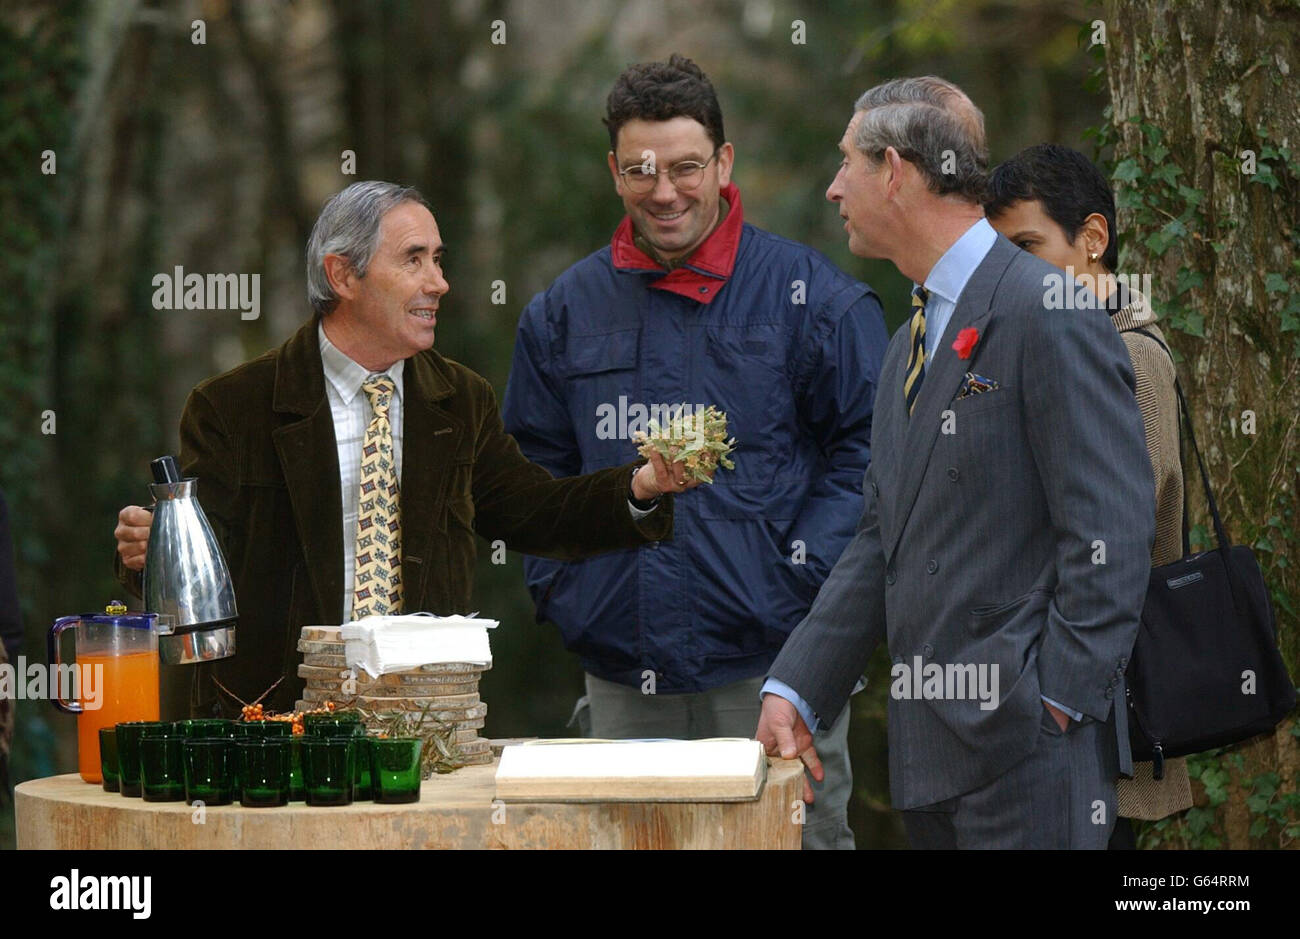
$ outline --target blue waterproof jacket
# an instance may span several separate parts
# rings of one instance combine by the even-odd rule
[[[609,245],[572,266],[529,303],[522,314],[503,409],[504,424],[528,457],[558,476],[584,474],[636,458],[631,432],[643,428],[653,405],[713,405],[727,413],[736,470],[718,469],[714,482],[675,497],[673,540],[569,563],[526,557],[524,573],[541,621],[553,621],[590,674],[639,687],[653,671],[655,693],[698,692],[765,673],[849,541],[861,514],[877,378],[888,338],[878,297],[815,250],[743,223],[738,192],[730,185],[728,216],[688,262],[670,274],[635,247],[628,218]]]

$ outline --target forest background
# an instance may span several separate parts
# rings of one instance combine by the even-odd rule
[[[1300,14],[1291,2],[1011,0],[608,0],[389,0],[15,1],[0,10],[0,402],[0,487],[9,503],[28,659],[43,659],[45,630],[57,615],[95,609],[120,592],[110,572],[117,509],[147,499],[148,460],[177,449],[177,422],[186,394],[199,381],[274,347],[307,318],[302,247],[322,201],[353,180],[377,178],[417,185],[429,198],[450,251],[437,348],[505,387],[518,314],[529,298],[573,262],[606,244],[623,211],[605,168],[604,98],[624,66],[681,52],[701,64],[718,90],[749,222],[813,246],[881,294],[891,332],[907,314],[909,285],[890,264],[850,257],[837,213],[823,198],[839,159],[835,146],[860,91],[890,76],[935,73],[959,83],[984,111],[993,164],[1043,140],[1071,145],[1094,157],[1114,180],[1121,208],[1121,269],[1152,274],[1230,532],[1255,548],[1271,584],[1285,657],[1297,673],[1295,535],[1300,289],[1297,181],[1300,177]],[[1141,830],[1144,847],[1293,847],[1299,843],[1296,726],[1289,720],[1275,735],[1191,761],[1197,808]],[[496,566],[484,544],[477,572],[477,607],[503,624],[493,635],[495,665],[482,681],[489,736],[563,735],[583,673],[550,624],[536,624],[517,555]],[[850,819],[861,847],[902,847],[899,818],[888,806],[884,709],[889,664],[882,648],[870,665],[871,688],[854,699],[851,744],[856,783]],[[261,316],[245,321],[237,311],[154,310],[152,277],[180,266],[187,272],[260,273]],[[43,702],[19,701],[11,773],[14,782],[75,769],[75,723]],[[13,845],[12,803],[0,796],[0,848]],[[1203,505],[1193,493],[1197,543],[1205,546]]]

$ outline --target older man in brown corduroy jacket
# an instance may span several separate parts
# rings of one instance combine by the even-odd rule
[[[252,700],[282,677],[266,708],[289,711],[302,690],[295,641],[302,625],[341,623],[366,614],[407,612],[462,613],[471,611],[476,534],[522,552],[566,560],[669,538],[673,528],[670,493],[691,488],[681,464],[632,464],[561,480],[526,460],[502,425],[493,389],[483,377],[432,350],[439,301],[449,288],[441,272],[443,245],[433,216],[419,193],[387,183],[365,182],[348,187],[325,204],[308,244],[308,290],[316,315],[279,348],[199,385],[190,395],[180,425],[182,474],[199,478],[198,495],[227,556],[239,608],[238,653],[231,659],[194,666],[188,709],[195,716],[234,711],[234,702],[218,695],[213,676],[243,700]],[[138,593],[151,515],[130,505],[119,514],[117,570],[124,585]]]

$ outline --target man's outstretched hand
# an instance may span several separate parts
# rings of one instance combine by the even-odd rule
[[[767,755],[789,759],[800,758],[815,780],[821,782],[824,778],[824,771],[813,745],[813,736],[792,702],[776,694],[769,693],[763,696],[760,716],[755,737],[764,747]],[[804,781],[804,802],[810,804],[814,802],[814,794],[806,775]]]

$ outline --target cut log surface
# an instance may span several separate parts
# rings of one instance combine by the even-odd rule
[[[344,653],[335,654],[321,653],[303,653],[303,662],[309,666],[315,666],[328,667],[332,669],[340,670],[346,667],[346,659]]]
[[[493,804],[496,761],[468,767],[424,781],[419,803],[392,806],[360,801],[349,806],[318,808],[295,802],[280,808],[245,809],[238,805],[206,807],[202,812],[183,803],[149,803],[108,792],[71,774],[20,783],[15,791],[18,848],[74,850],[107,849],[273,849],[286,848],[429,849],[452,848],[573,849],[742,849],[799,848],[801,831],[792,808],[802,796],[803,767],[800,762],[774,760],[763,792],[757,801],[729,803],[571,803]]]
[[[306,640],[342,643],[341,626],[308,626],[302,628],[300,638]]]

